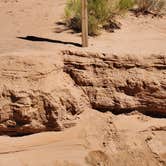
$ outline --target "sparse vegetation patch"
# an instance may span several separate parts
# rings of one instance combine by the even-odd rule
[[[131,10],[138,16],[141,14],[145,15],[146,14],[151,14],[154,16],[158,16],[163,14],[166,10],[166,0],[88,0],[88,11],[89,23],[88,21],[89,29],[89,35],[93,36],[101,34],[100,33],[100,29],[104,29],[110,32],[114,32],[115,29],[119,29],[121,25],[120,23],[116,21],[116,16],[122,14],[124,14],[126,11]],[[65,10],[65,15],[66,25],[72,29],[77,32],[81,32],[81,0],[67,0],[67,4]]]
[[[97,35],[99,34],[101,29],[103,28],[109,31],[113,31],[115,29],[120,28],[120,24],[115,21],[115,15],[123,11],[123,12],[127,10],[133,6],[133,0],[88,0],[88,4],[89,24],[89,35]],[[68,0],[67,3],[65,10],[66,21],[67,25],[76,31],[79,32],[81,31],[81,1],[79,0]]]
[[[166,13],[166,0],[135,0],[136,6],[136,10],[134,10],[137,16],[141,14],[146,15],[148,14],[152,14],[154,16],[160,16]]]

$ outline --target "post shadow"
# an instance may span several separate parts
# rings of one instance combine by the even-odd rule
[[[51,39],[45,38],[34,36],[28,36],[24,37],[16,37],[19,39],[31,41],[38,42],[46,42],[55,43],[69,45],[67,44],[73,45],[78,47],[82,47],[82,45],[78,43],[72,42],[66,42],[64,41]]]

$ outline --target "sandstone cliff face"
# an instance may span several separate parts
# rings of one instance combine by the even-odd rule
[[[32,53],[31,58],[26,55],[15,54],[8,56],[9,55],[4,55],[0,57],[0,123],[0,133],[2,134],[6,133],[10,135],[21,135],[34,133],[43,131],[52,130],[59,131],[71,126],[75,122],[70,122],[77,118],[77,115],[83,111],[88,105],[85,95],[77,88],[73,84],[72,80],[63,71],[63,62],[58,54],[53,58],[51,54],[47,53],[47,55],[40,53]],[[34,59],[34,55],[35,57],[35,62]]]
[[[74,51],[62,51],[62,53],[58,52],[54,53],[43,53],[39,52],[26,54],[22,53],[5,54],[0,56],[0,134],[19,135],[29,134],[48,130],[59,131],[74,125],[74,122],[79,114],[85,110],[92,108],[101,111],[110,111],[116,114],[129,112],[137,110],[137,111],[157,116],[166,116],[166,57],[161,55],[153,55],[140,58],[128,55],[122,56]]]
[[[77,86],[81,87],[86,95],[88,96],[92,108],[102,111],[111,111],[115,113],[122,113],[129,112],[135,110],[148,114],[161,115],[166,116],[166,56],[162,55],[154,55],[142,57],[136,57],[132,55],[128,55],[122,56],[108,54],[88,53],[69,51],[64,51],[65,59],[65,64],[64,71],[68,73],[75,82]]]

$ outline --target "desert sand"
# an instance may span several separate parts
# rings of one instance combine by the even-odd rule
[[[49,0],[45,1],[41,0],[1,0],[0,5],[0,18],[1,22],[0,35],[0,131],[0,166],[95,166],[166,166],[166,160],[166,43],[166,18],[155,18],[141,16],[137,18],[129,13],[126,17],[118,18],[122,24],[122,28],[112,33],[104,32],[99,36],[94,38],[89,37],[89,48],[81,48],[81,38],[79,33],[73,33],[62,25],[56,24],[64,19],[64,12],[65,0]]]

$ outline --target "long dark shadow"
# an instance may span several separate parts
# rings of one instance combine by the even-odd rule
[[[17,37],[17,38],[30,41],[39,42],[48,42],[53,43],[66,44],[75,45],[73,46],[81,47],[82,45],[78,43],[72,42],[68,42],[57,40],[45,38],[34,36],[28,36],[24,37]]]

